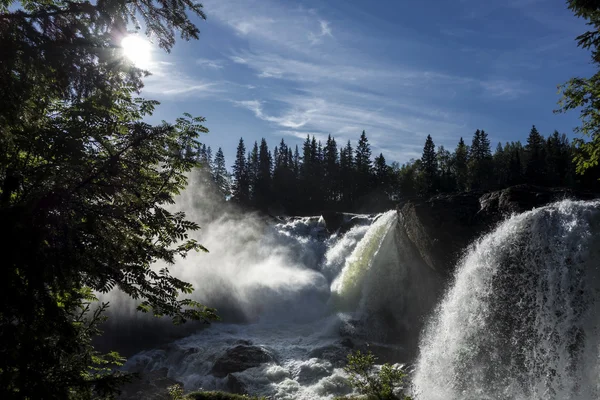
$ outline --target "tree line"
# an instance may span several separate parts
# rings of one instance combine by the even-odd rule
[[[223,153],[220,147],[213,161],[210,147],[202,146],[198,155],[202,173],[215,184],[224,197],[244,206],[293,214],[317,212],[327,209],[353,211],[370,206],[377,208],[399,200],[473,190],[496,190],[519,184],[570,187],[581,190],[599,191],[598,168],[591,168],[584,174],[577,174],[575,160],[579,150],[565,135],[557,131],[545,138],[533,125],[524,145],[519,141],[498,143],[493,152],[488,135],[484,130],[476,130],[469,145],[461,136],[453,152],[442,146],[436,147],[430,134],[426,139],[421,158],[412,160],[402,165],[396,162],[388,164],[382,153],[373,159],[365,130],[360,136],[355,149],[349,141],[339,148],[335,139],[330,134],[324,145],[314,137],[307,136],[301,148],[288,146],[283,138],[271,151],[265,139],[254,143],[248,153],[244,139],[240,138],[231,175],[227,170]]]

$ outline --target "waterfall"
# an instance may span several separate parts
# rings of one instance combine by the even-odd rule
[[[423,336],[413,381],[413,393],[417,400],[588,400],[600,398],[600,203],[564,201],[515,216],[498,226],[496,230],[474,243],[459,264],[452,284],[431,320]]]
[[[345,264],[340,274],[336,277],[331,286],[331,290],[334,296],[332,301],[336,304],[336,308],[343,310],[351,311],[355,309],[361,297],[364,279],[373,263],[376,256],[386,235],[397,218],[395,211],[390,211],[378,217],[370,227],[368,231],[349,257],[345,260]]]
[[[187,390],[236,390],[241,386],[251,394],[268,396],[278,399],[302,399],[331,398],[352,392],[342,368],[347,355],[360,340],[347,338],[360,314],[361,299],[370,296],[372,276],[379,275],[378,268],[390,268],[389,263],[381,263],[380,253],[395,254],[393,239],[397,218],[395,210],[375,216],[349,214],[343,216],[341,231],[332,233],[327,230],[322,217],[289,217],[267,222],[254,215],[224,215],[212,222],[205,222],[197,239],[212,251],[192,255],[174,265],[173,273],[194,285],[198,292],[195,296],[201,302],[227,311],[224,321],[157,348],[140,352],[129,359],[126,369],[147,373],[162,373],[169,378],[182,382]],[[215,373],[215,364],[236,349],[251,352],[242,354],[240,358],[256,356],[266,361],[235,372]]]

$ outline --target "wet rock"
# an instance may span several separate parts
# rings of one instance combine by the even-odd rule
[[[212,375],[219,378],[223,378],[232,373],[244,371],[250,368],[256,367],[262,364],[275,361],[272,355],[270,354],[264,349],[262,347],[249,345],[238,345],[228,350],[216,360],[211,370]]]
[[[477,238],[493,229],[497,224],[511,214],[526,211],[568,198],[573,199],[587,200],[597,197],[593,194],[575,191],[567,188],[547,188],[528,185],[519,185],[513,187],[491,192],[474,191],[450,195],[439,195],[426,200],[411,200],[399,206],[398,213],[404,230],[426,264],[445,278],[450,277],[456,264],[469,244]]]
[[[347,362],[347,356],[352,350],[345,346],[341,344],[334,344],[317,348],[312,350],[309,354],[309,358],[316,358],[329,361],[333,366],[339,368],[345,366]]]
[[[155,400],[170,400],[171,398],[168,392],[168,387],[177,384],[183,385],[181,383],[167,376],[168,370],[165,368],[153,371],[140,373],[134,378],[132,382],[126,384],[121,387],[122,392],[117,399],[122,400],[136,400],[140,399]]]
[[[227,377],[226,384],[226,388],[228,392],[236,394],[247,394],[247,392],[246,388],[244,384],[236,375],[232,374],[228,374]]]

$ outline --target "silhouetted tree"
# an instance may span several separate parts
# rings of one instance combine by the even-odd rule
[[[453,172],[456,178],[456,183],[458,191],[464,191],[468,189],[469,185],[468,162],[469,148],[465,143],[462,137],[461,137],[453,155],[453,159],[452,164],[453,168]]]
[[[436,193],[438,186],[438,163],[436,155],[434,142],[429,134],[426,139],[421,160],[421,169],[425,183],[424,191],[428,194]]]
[[[236,158],[232,168],[233,172],[232,199],[241,204],[248,204],[250,198],[249,185],[250,185],[248,172],[248,168],[246,160],[246,150],[243,138],[240,138],[236,153]]]

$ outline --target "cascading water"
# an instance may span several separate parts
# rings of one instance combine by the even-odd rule
[[[362,289],[387,233],[396,222],[395,210],[377,216],[345,215],[341,233],[329,233],[321,217],[288,218],[277,221],[266,222],[257,216],[226,213],[216,220],[202,223],[203,228],[197,239],[211,251],[207,254],[192,255],[170,268],[173,274],[193,284],[197,291],[196,300],[216,308],[225,320],[187,337],[151,350],[142,351],[129,359],[125,368],[146,373],[161,370],[170,378],[183,383],[186,389],[244,390],[252,394],[265,395],[280,399],[303,399],[330,398],[351,391],[341,366],[354,344],[343,336],[354,328],[355,312],[360,301]],[[246,360],[256,356],[259,362],[230,370],[231,364]],[[185,198],[178,201],[193,219],[194,213]],[[245,352],[236,358],[230,354],[237,352]]]
[[[424,335],[413,381],[413,392],[417,400],[592,400],[600,397],[600,203],[564,201],[512,217],[472,246],[459,265],[454,282],[444,298]]]

